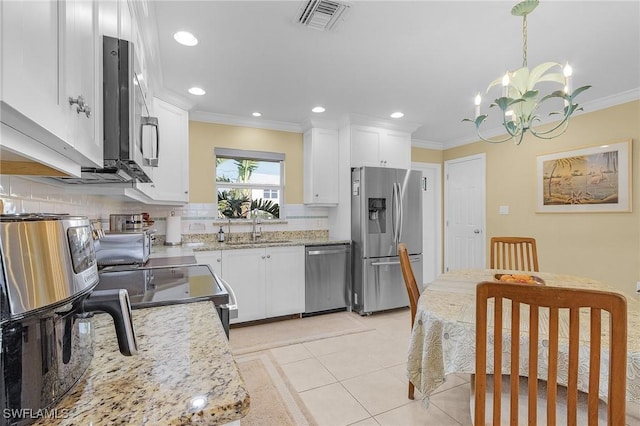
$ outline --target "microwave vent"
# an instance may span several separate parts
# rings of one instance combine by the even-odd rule
[[[340,22],[350,7],[350,5],[342,2],[329,0],[309,0],[304,2],[299,11],[297,19],[298,23],[308,27],[322,31],[328,31],[334,29],[339,21]]]

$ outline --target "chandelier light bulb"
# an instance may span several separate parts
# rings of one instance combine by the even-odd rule
[[[502,85],[503,89],[502,94],[503,97],[507,97],[508,95],[508,88],[510,81],[508,72],[506,72],[502,79]]]
[[[565,77],[571,77],[572,75],[572,67],[567,63],[563,69],[563,73]]]
[[[480,114],[480,107],[482,99],[480,95],[480,93],[478,93],[475,98],[474,100],[475,108],[475,118],[477,118]]]

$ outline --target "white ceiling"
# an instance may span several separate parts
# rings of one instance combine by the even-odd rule
[[[311,117],[338,121],[348,113],[389,120],[389,113],[401,110],[405,115],[399,122],[417,126],[413,139],[444,147],[476,141],[474,125],[460,121],[474,114],[473,97],[508,69],[512,70],[522,66],[522,19],[509,14],[516,1],[352,1],[350,10],[335,31],[323,32],[294,23],[301,1],[163,1],[149,3],[150,14],[157,17],[157,48],[161,87],[156,90],[161,97],[184,100],[191,109],[192,117],[209,117],[222,122],[295,130]],[[640,1],[572,1],[544,0],[528,18],[528,67],[547,61],[568,62],[574,67],[573,88],[589,84],[593,87],[576,98],[586,112],[640,98]],[[189,30],[200,40],[196,47],[181,46],[172,39],[177,30]],[[191,86],[204,87],[207,95],[199,97],[186,93]],[[320,115],[310,112],[315,105],[323,105],[327,111]],[[264,116],[255,120],[250,114],[259,110]]]

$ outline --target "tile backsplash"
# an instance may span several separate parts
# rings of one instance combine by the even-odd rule
[[[106,231],[109,227],[109,215],[147,212],[154,221],[158,235],[166,235],[166,217],[173,213],[177,216],[181,216],[182,234],[197,234],[216,233],[221,225],[228,226],[228,222],[217,218],[217,203],[192,203],[182,206],[170,206],[150,205],[128,200],[123,197],[101,196],[77,192],[73,186],[65,187],[46,183],[42,180],[16,176],[0,175],[0,199],[3,205],[3,213],[27,213],[32,212],[65,213],[86,216],[92,220],[99,220]],[[310,207],[299,204],[286,204],[281,209],[282,219],[275,221],[264,221],[261,225],[265,231],[285,231],[324,230],[328,229],[328,207]],[[231,225],[236,232],[250,232],[251,223],[241,220],[233,220]]]

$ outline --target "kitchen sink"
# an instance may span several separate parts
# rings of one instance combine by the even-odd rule
[[[269,244],[288,243],[293,242],[290,240],[258,240],[254,241],[240,241],[226,242],[227,245],[234,245],[238,246],[243,245],[265,245]]]

